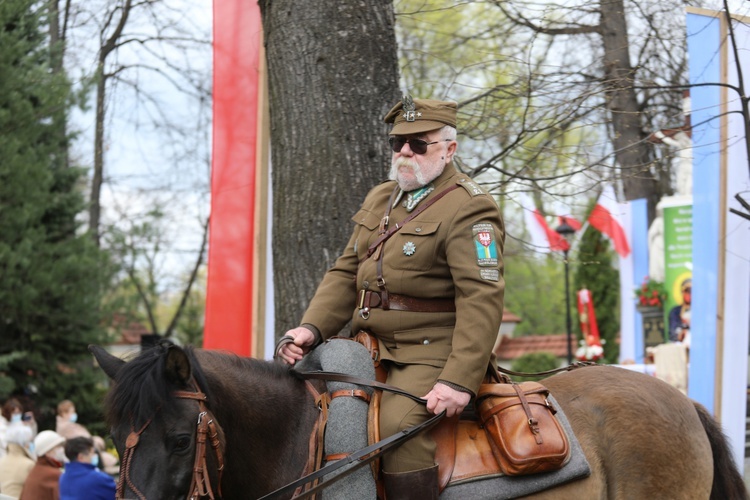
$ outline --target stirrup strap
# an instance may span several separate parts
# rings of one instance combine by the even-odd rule
[[[418,433],[434,425],[446,415],[444,411],[419,424],[401,431],[391,436],[358,451],[352,453],[318,470],[280,488],[260,498],[259,500],[273,500],[287,496],[299,488],[308,484],[347,465],[357,462],[353,467],[341,472],[330,480],[321,482],[312,488],[299,494],[295,499],[307,498],[315,494],[332,483],[337,481],[354,471],[371,462],[390,449],[398,446]],[[335,372],[314,371],[299,373],[306,380],[313,379],[343,382],[380,389],[407,397],[421,404],[426,404],[427,401],[397,387],[380,382]]]
[[[434,425],[445,416],[445,410],[443,412],[418,425],[403,430],[389,437],[351,454],[299,479],[260,498],[259,500],[274,500],[278,498],[284,498],[299,487],[307,484],[321,477],[331,473],[347,465],[357,462],[353,467],[339,473],[332,479],[322,482],[313,488],[302,493],[294,498],[296,500],[309,497],[315,494],[359,468],[369,463],[390,449],[396,447],[420,432]]]

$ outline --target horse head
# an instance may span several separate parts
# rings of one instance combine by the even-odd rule
[[[169,342],[163,342],[155,347],[144,351],[132,361],[126,362],[108,353],[101,347],[91,345],[90,350],[104,371],[114,382],[106,401],[106,416],[121,462],[118,498],[140,498],[181,499],[189,496],[214,498],[220,496],[220,471],[223,467],[224,439],[222,430],[211,411],[211,398],[204,375],[191,349],[183,349]]]

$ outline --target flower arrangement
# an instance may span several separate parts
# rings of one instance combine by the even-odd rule
[[[603,347],[599,343],[589,344],[584,340],[579,340],[580,347],[575,351],[576,358],[580,361],[597,361],[603,357]],[[604,338],[599,342],[605,343]]]
[[[638,300],[638,305],[644,307],[656,307],[663,308],[667,295],[666,289],[663,282],[650,279],[647,275],[640,287],[635,290],[635,293]]]

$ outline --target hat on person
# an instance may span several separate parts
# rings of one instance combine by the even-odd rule
[[[410,95],[406,94],[399,103],[394,106],[387,114],[384,119],[385,123],[394,123],[389,135],[406,135],[423,133],[441,128],[448,125],[456,129],[457,103],[450,101],[443,101],[428,99],[413,99]]]
[[[50,430],[46,430],[39,433],[34,440],[34,448],[37,456],[41,457],[57,446],[65,443],[65,438],[56,432]]]

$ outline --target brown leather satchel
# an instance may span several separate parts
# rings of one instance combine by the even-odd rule
[[[549,391],[539,382],[523,382],[519,384],[514,383],[482,384],[476,398],[476,407],[483,427],[488,436],[493,453],[503,473],[510,475],[523,475],[550,471],[560,469],[569,459],[570,451],[568,439],[560,424],[555,416],[556,410],[548,400]]]

